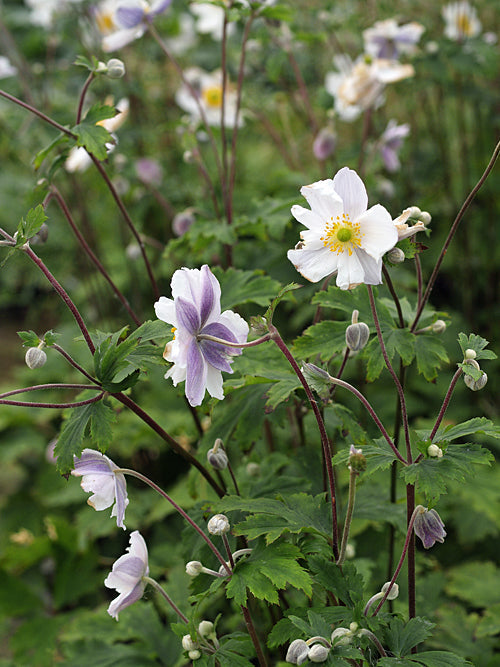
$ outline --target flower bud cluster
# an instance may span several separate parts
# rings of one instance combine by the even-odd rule
[[[286,656],[286,662],[293,664],[300,665],[309,660],[314,663],[320,663],[325,662],[328,657],[331,646],[329,641],[322,637],[314,637],[306,641],[299,639],[293,640],[288,649]]]
[[[182,637],[182,648],[188,653],[188,657],[192,660],[198,660],[201,656],[202,643],[206,647],[208,642],[212,643],[217,649],[219,645],[216,634],[214,624],[210,621],[204,620],[199,623],[197,634],[199,635],[200,641],[194,640],[190,634],[187,634]]]
[[[482,373],[476,380],[472,375],[464,374],[464,382],[468,388],[474,391],[478,391],[482,389],[487,384],[488,378],[487,374],[483,371],[481,369],[478,362],[475,359],[476,353],[473,349],[468,349],[465,353],[464,363],[471,366]]]

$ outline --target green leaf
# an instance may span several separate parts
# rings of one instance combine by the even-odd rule
[[[397,329],[393,328],[382,333],[387,354],[391,363],[397,353],[405,366],[409,365],[412,361],[415,355],[415,338],[417,337],[406,329]],[[367,371],[367,381],[372,382],[377,379],[382,371],[385,367],[385,362],[379,342],[377,338],[373,338],[363,352],[363,358],[368,358]]]
[[[43,206],[40,204],[34,208],[30,209],[26,215],[26,219],[22,218],[18,226],[18,237],[16,241],[16,247],[22,245],[31,238],[36,235],[47,218],[45,214]]]
[[[99,103],[95,103],[87,112],[85,117],[80,125],[85,124],[89,124],[94,125],[99,122],[106,119],[112,118],[117,115],[117,111],[115,107],[108,105],[103,105]]]
[[[248,558],[242,559],[236,564],[233,574],[227,585],[226,591],[227,597],[233,598],[237,604],[246,605],[248,592],[258,599],[266,600],[273,604],[277,604],[279,600],[277,591],[290,586],[303,590],[309,597],[312,592],[312,585],[310,576],[297,561],[302,555],[298,547],[284,542],[278,543],[274,542],[266,547],[262,542],[255,546]]]
[[[268,276],[262,271],[245,271],[231,268],[224,271],[218,267],[214,267],[213,272],[218,279],[221,285],[221,309],[225,310],[244,303],[255,303],[263,307],[267,306],[273,297],[280,289],[280,283]]]
[[[426,651],[413,656],[412,659],[416,664],[423,665],[426,667],[464,667],[469,666],[473,667],[472,663],[460,656],[443,651]]]
[[[44,148],[37,152],[33,160],[33,165],[36,172],[39,169],[46,158],[57,146],[68,143],[69,137],[65,134],[61,133],[52,141]]]
[[[106,144],[114,141],[111,135],[103,126],[96,124],[102,120],[114,117],[116,114],[116,109],[110,106],[102,105],[98,103],[90,108],[85,117],[79,124],[70,129],[77,138],[77,145],[83,147],[99,160],[105,160],[107,156]]]
[[[363,599],[364,589],[363,579],[357,571],[353,563],[347,561],[340,567],[330,560],[316,555],[312,555],[308,557],[308,562],[315,582],[329,591],[349,608],[352,608]]]
[[[60,335],[52,330],[50,330],[45,333],[43,338],[44,342],[47,347],[54,345],[57,339]]]
[[[90,431],[93,444],[95,444],[100,451],[104,453],[107,447],[111,441],[113,436],[111,424],[116,420],[116,416],[113,410],[109,407],[105,405],[103,401],[100,401],[94,404],[94,408],[91,415],[90,422]]]
[[[73,63],[76,66],[80,66],[85,68],[91,71],[95,71],[98,64],[98,61],[93,55],[91,60],[82,55],[77,55]]]
[[[444,457],[437,459],[432,458],[422,459],[419,463],[414,463],[402,469],[401,474],[407,484],[417,484],[419,491],[426,496],[429,505],[435,504],[440,496],[446,493],[448,484],[452,479],[463,483],[467,476],[473,475],[475,471],[473,464],[489,465],[494,458],[490,451],[476,444],[456,444],[447,448]]]
[[[439,337],[421,334],[415,337],[415,352],[418,372],[424,375],[425,379],[432,382],[437,376],[438,371],[443,363],[449,363],[449,359],[443,343]]]
[[[264,498],[254,499],[244,499],[233,496],[225,498],[217,505],[221,512],[235,510],[251,512],[252,516],[248,517],[242,522],[234,526],[234,533],[241,535],[245,535],[251,540],[264,535],[268,544],[272,543],[286,532],[298,534],[304,532],[316,533],[329,540],[331,536],[331,522],[329,505],[325,501],[324,494],[313,496],[303,493],[298,493],[276,500]]]
[[[486,435],[498,439],[500,438],[500,426],[496,425],[488,419],[484,417],[477,417],[455,425],[448,425],[443,429],[439,429],[432,441],[437,444],[442,441],[450,441],[467,436],[477,434]],[[429,438],[430,431],[417,431],[420,437]]]
[[[480,380],[484,373],[482,370],[477,368],[469,363],[464,362],[462,363],[458,363],[457,366],[462,369],[463,373],[469,376],[476,382]]]
[[[18,331],[17,334],[23,342],[23,347],[36,347],[39,345],[40,341],[39,337],[34,331],[30,330],[31,331]]]
[[[290,283],[283,287],[278,293],[276,297],[272,300],[270,305],[264,315],[264,318],[269,326],[272,322],[274,312],[280,301],[284,298],[286,294],[294,290],[299,289],[302,285],[294,283]]]
[[[346,346],[345,333],[348,322],[325,320],[309,327],[294,341],[292,353],[296,357],[304,359],[308,359],[319,356],[322,362],[327,362],[336,354],[342,352]]]
[[[350,321],[353,310],[358,310],[359,314],[359,321],[362,321],[370,325],[373,321],[368,294],[366,286],[361,286],[351,290],[341,290],[334,285],[330,285],[327,291],[318,291],[313,298],[311,303],[346,312]],[[395,328],[395,321],[386,305],[377,295],[377,288],[373,290],[376,301],[377,314],[383,331]]]
[[[452,568],[449,572],[449,581],[446,586],[447,593],[465,601],[475,608],[483,607],[488,608],[493,605],[498,603],[498,592],[500,589],[500,569],[492,562],[481,560],[483,561],[471,562]]]
[[[478,335],[474,334],[467,335],[459,332],[458,341],[463,353],[464,357],[466,350],[471,349],[476,352],[475,360],[488,359],[494,359],[498,357],[493,351],[484,349],[489,343],[487,340]]]
[[[63,424],[54,452],[54,454],[57,458],[57,470],[62,474],[66,474],[74,468],[73,460],[73,456],[80,456],[82,449],[82,443],[85,433],[87,425],[95,409],[96,403],[85,405],[71,409],[70,416]]]
[[[389,468],[393,461],[397,460],[397,457],[385,438],[380,438],[375,440],[373,445],[367,444],[363,444],[362,451],[367,460],[367,469],[363,475],[371,474],[378,470],[383,470]],[[333,465],[347,464],[350,449],[346,448],[336,454],[333,460]]]
[[[487,608],[478,625],[477,630],[477,638],[479,639],[490,636],[494,636],[500,634],[500,602],[492,604]],[[483,562],[481,562],[481,569],[483,565]]]
[[[128,336],[129,340],[140,340],[143,342],[154,340],[158,338],[162,339],[168,336],[171,336],[171,326],[160,320],[149,320],[145,322]]]
[[[125,382],[125,386],[119,389],[113,383],[118,373],[126,369],[128,365],[126,361],[127,356],[139,345],[139,341],[137,337],[131,336],[122,340],[128,331],[126,326],[119,331],[110,335],[97,346],[94,356],[94,365],[96,376],[99,380],[106,391],[120,391],[127,386],[132,386]],[[138,373],[128,375],[129,380],[137,379]],[[121,383],[124,378],[120,378],[116,381]]]
[[[386,643],[389,650],[398,657],[404,656],[410,652],[411,648],[418,645],[430,636],[431,632],[435,625],[426,619],[420,617],[412,618],[406,624],[399,618],[393,616],[386,631]]]

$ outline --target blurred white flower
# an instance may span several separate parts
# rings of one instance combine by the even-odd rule
[[[193,2],[189,7],[196,20],[195,30],[200,34],[209,35],[215,40],[219,41],[222,39],[225,10],[222,7],[205,3]],[[226,33],[228,36],[234,33],[235,27],[235,23],[228,23],[226,27]]]
[[[395,19],[390,18],[382,21],[378,21],[371,27],[363,31],[363,35],[366,53],[375,58],[396,59],[402,54],[413,54],[416,50],[416,46],[421,36],[425,29],[424,26],[416,22],[411,22],[400,26]]]
[[[477,15],[477,10],[465,1],[453,2],[443,7],[442,12],[442,16],[445,22],[444,34],[449,38],[456,41],[462,41],[465,39],[478,36],[480,34],[482,27]]]
[[[190,115],[193,122],[198,122],[203,119],[200,107],[209,126],[220,126],[221,122],[223,94],[222,89],[222,70],[217,70],[210,73],[195,66],[184,71],[184,76],[189,85],[182,84],[175,96],[177,104]],[[237,96],[236,92],[229,82],[227,82],[224,104],[224,125],[229,128],[244,125],[241,113],[236,120],[236,112]]]
[[[4,56],[0,56],[0,79],[6,78],[11,76],[15,76],[17,73],[17,68],[13,66],[8,58]]]
[[[334,97],[334,109],[344,121],[353,121],[366,109],[379,107],[383,102],[382,94],[386,84],[396,82],[414,75],[414,69],[412,65],[400,63],[394,60],[382,59],[372,59],[368,57],[363,57],[354,62],[346,55],[338,55],[333,58],[338,71],[328,73],[325,82],[326,91]]]
[[[27,5],[31,9],[30,16],[30,22],[33,24],[48,30],[52,27],[54,21],[55,15],[67,9],[69,4],[75,4],[82,1],[80,0],[25,0]]]
[[[379,141],[379,149],[386,169],[391,172],[397,171],[400,167],[400,162],[398,154],[404,139],[410,133],[410,126],[407,124],[398,125],[396,121],[391,119],[388,124]]]

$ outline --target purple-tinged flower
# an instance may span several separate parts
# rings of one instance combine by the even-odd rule
[[[241,354],[241,349],[225,346],[221,343],[199,338],[200,334],[208,335],[234,343],[246,343],[249,328],[247,323],[237,314],[229,310],[220,313],[220,284],[208,267],[204,265],[201,269],[191,269],[183,268],[175,272],[172,278],[171,285],[173,300],[162,296],[155,304],[155,311],[158,318],[173,325],[174,339],[165,347],[164,358],[174,364],[166,373],[165,378],[172,378],[174,386],[185,380],[185,393],[190,405],[195,406],[202,404],[206,389],[211,396],[220,400],[224,398],[222,386],[222,372],[233,373],[231,368],[232,356]]]
[[[389,213],[384,207],[378,204],[367,210],[368,197],[364,184],[356,172],[344,166],[332,179],[323,180],[301,188],[301,193],[311,206],[310,210],[298,205],[293,206],[291,210],[293,216],[308,229],[301,232],[301,242],[293,249],[288,251],[287,257],[307,280],[317,282],[330,274],[337,273],[336,285],[342,289],[349,289],[359,284],[381,284],[382,256],[398,242],[397,232]]]
[[[331,127],[324,127],[319,132],[315,138],[313,144],[313,153],[316,159],[323,161],[329,158],[335,151],[337,143],[337,136]]]
[[[124,474],[114,472],[119,468],[111,459],[97,451],[90,449],[84,449],[80,458],[74,457],[75,468],[71,472],[72,476],[82,476],[81,487],[86,492],[94,492],[92,496],[87,501],[89,505],[99,512],[113,505],[111,517],[116,516],[117,526],[125,529],[124,518],[125,510],[129,502],[127,494],[126,483]]]
[[[444,528],[444,524],[438,514],[434,509],[429,510],[420,505],[415,509],[416,515],[414,522],[414,532],[421,540],[425,549],[432,547],[437,542],[443,543],[447,534]]]
[[[150,2],[143,0],[103,0],[94,11],[95,23],[102,36],[102,47],[105,52],[110,52],[119,49],[142,36],[146,29],[147,23],[153,20],[155,16],[162,12],[171,4],[171,0],[154,0]]]
[[[136,27],[146,21],[151,21],[157,15],[165,11],[173,0],[154,0],[150,3],[145,0],[124,0],[117,9],[116,14],[117,22],[125,29],[131,29]]]
[[[400,161],[398,156],[398,152],[402,145],[404,138],[410,133],[410,128],[408,124],[397,125],[396,121],[391,119],[388,124],[379,141],[379,148],[385,166],[388,171],[393,172],[397,171],[400,167]]]
[[[416,45],[425,29],[423,25],[415,22],[411,22],[400,26],[394,18],[389,19],[378,21],[371,27],[363,31],[366,52],[374,58],[396,59],[402,54],[410,54],[414,53],[416,49]]]
[[[110,603],[107,612],[118,621],[118,615],[121,611],[141,598],[147,583],[143,579],[149,575],[147,546],[139,531],[133,531],[130,535],[130,544],[127,548],[127,553],[123,555],[113,564],[111,572],[104,581],[106,587],[115,589],[120,594]]]
[[[163,176],[163,171],[161,165],[157,160],[150,158],[139,158],[135,163],[135,172],[140,181],[146,185],[157,187],[161,184]]]

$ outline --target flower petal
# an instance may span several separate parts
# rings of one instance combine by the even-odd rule
[[[111,602],[107,610],[110,615],[117,620],[120,612],[124,609],[140,599],[144,593],[145,583],[140,582],[128,593],[123,593],[121,594]]]
[[[395,246],[398,241],[398,233],[396,228],[388,211],[378,203],[358,217],[357,221],[360,225],[363,236],[361,246],[363,250],[375,259],[379,259],[389,250]]]
[[[177,318],[180,326],[184,327],[189,334],[194,334],[198,332],[201,324],[198,310],[192,303],[181,297],[179,297],[175,302]]]
[[[191,406],[196,406],[201,405],[205,393],[207,370],[207,366],[197,342],[194,338],[189,346],[188,351],[186,374],[185,394]]]
[[[333,185],[335,190],[342,200],[344,207],[344,212],[349,215],[351,221],[356,221],[361,214],[366,211],[368,202],[367,192],[362,180],[354,170],[345,167],[338,171],[333,180]]]
[[[221,371],[212,366],[207,366],[206,387],[209,395],[220,400],[224,400],[223,385],[223,380]]]
[[[338,255],[338,271],[336,281],[337,286],[342,290],[346,290],[350,287],[365,282],[365,271],[357,253],[353,252],[350,256],[348,252],[344,252]]]
[[[132,5],[128,5],[120,6],[117,10],[115,15],[118,23],[125,29],[129,29],[134,28],[140,24],[144,17],[144,9],[140,5],[136,4]]]
[[[169,324],[176,325],[177,321],[175,310],[175,304],[173,300],[165,297],[161,296],[159,300],[154,305],[155,312],[157,318]]]
[[[317,230],[323,228],[324,224],[324,218],[318,215],[317,212],[314,212],[299,205],[295,205],[291,207],[291,212],[295,219],[302,224],[310,229]]]
[[[202,280],[201,287],[201,296],[199,309],[201,322],[200,326],[204,326],[207,320],[211,315],[217,301],[216,292],[216,286],[218,286],[219,298],[220,303],[220,287],[217,280],[207,265],[203,265],[201,269],[201,276]],[[220,306],[217,313],[220,314]]]
[[[312,211],[325,220],[342,213],[342,203],[337,193],[335,192],[332,179],[326,179],[302,187],[300,191],[310,205]]]
[[[300,274],[308,280],[312,282],[317,282],[323,278],[335,272],[338,266],[338,255],[327,248],[319,249],[309,249],[307,246],[299,250],[289,250],[286,255]]]

